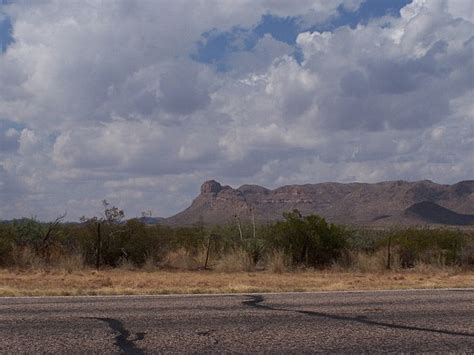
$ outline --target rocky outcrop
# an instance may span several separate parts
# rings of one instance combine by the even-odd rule
[[[224,186],[212,179],[202,184],[200,194],[186,210],[164,220],[163,223],[171,225],[187,225],[202,221],[207,224],[235,223],[237,218],[244,221],[254,218],[259,224],[282,219],[282,213],[297,209],[303,214],[316,213],[333,222],[353,225],[382,226],[397,224],[423,224],[430,223],[449,224],[461,215],[474,215],[474,181],[463,181],[453,185],[441,185],[428,180],[414,182],[400,181],[391,181],[372,184],[362,183],[326,183],[285,186],[272,190],[256,185],[243,185],[235,189],[229,186]],[[427,220],[426,215],[438,214],[452,217]],[[422,213],[424,208],[431,209],[426,214]],[[441,213],[433,204],[444,209]],[[432,204],[422,204],[427,202]]]
[[[204,182],[201,187],[201,194],[202,194],[215,193],[213,194],[219,193],[222,189],[222,185],[218,182],[214,180],[211,180]]]

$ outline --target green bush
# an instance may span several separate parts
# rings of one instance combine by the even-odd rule
[[[135,219],[131,220],[127,221],[125,231],[119,235],[120,243],[119,247],[125,258],[136,265],[141,266],[145,263],[146,259],[151,256],[156,261],[161,260],[163,257],[166,250],[170,248],[160,238],[159,228],[151,228],[140,221]]]
[[[291,259],[294,264],[302,264],[308,266],[324,266],[330,264],[339,258],[346,244],[346,233],[344,229],[333,224],[328,224],[324,218],[316,215],[311,215],[303,217],[296,209],[293,212],[284,214],[285,220],[276,223],[273,227],[273,231],[269,244],[275,249],[284,251]]]
[[[465,235],[463,232],[457,230],[441,229],[421,229],[410,228],[393,232],[392,237],[392,244],[398,251],[400,258],[400,264],[404,267],[412,267],[418,262],[443,265],[450,265],[459,264],[461,254],[466,242]]]
[[[335,225],[316,215],[303,216],[296,210],[284,215],[284,220],[266,225],[257,225],[255,234],[252,224],[241,224],[242,236],[236,223],[223,226],[205,227],[201,224],[188,227],[171,227],[159,225],[146,225],[136,219],[122,222],[120,210],[107,204],[105,210],[108,217],[84,219],[82,223],[62,223],[56,224],[42,223],[32,219],[24,219],[9,223],[0,224],[0,266],[16,266],[19,252],[27,250],[32,258],[48,267],[56,265],[59,260],[79,255],[86,265],[95,267],[97,256],[97,228],[100,221],[101,228],[101,265],[115,267],[126,262],[135,266],[140,266],[151,260],[158,262],[165,260],[168,255],[184,253],[194,259],[207,255],[207,247],[214,263],[220,259],[233,260],[242,256],[244,264],[251,263],[253,268],[263,260],[270,260],[277,255],[282,270],[282,259],[288,267],[298,265],[313,267],[324,267],[336,262],[343,267],[351,266],[351,256],[358,255],[362,257],[374,255],[381,257],[387,257],[387,242],[391,241],[391,259],[394,266],[411,267],[419,262],[435,265],[460,265],[469,266],[474,264],[474,232],[441,228],[435,229],[361,230],[347,230],[340,226]]]
[[[13,226],[15,230],[15,240],[16,244],[21,245],[33,247],[34,249],[38,249],[40,245],[42,240],[42,236],[45,234],[46,226],[45,224],[41,223],[34,218],[25,218],[13,221]]]
[[[0,265],[5,266],[13,262],[11,259],[11,254],[13,250],[17,238],[15,229],[12,225],[6,224],[0,224]]]

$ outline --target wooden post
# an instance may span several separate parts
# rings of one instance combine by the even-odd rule
[[[391,246],[392,236],[390,233],[387,248],[387,269],[391,270]]]
[[[208,263],[210,251],[211,241],[212,235],[210,235],[208,239],[208,243],[207,248],[206,256],[204,268],[206,270],[208,266]]]
[[[251,209],[252,213],[252,217],[253,231],[253,237],[255,240],[256,236],[256,232],[255,217],[253,208]]]
[[[457,239],[454,240],[453,257],[453,264],[457,265],[458,264],[457,259]]]
[[[96,269],[99,269],[100,267],[101,255],[101,224],[102,223],[98,222],[97,229],[97,245],[96,264]]]

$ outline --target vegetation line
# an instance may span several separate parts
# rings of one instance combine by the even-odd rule
[[[104,216],[81,219],[81,223],[62,223],[63,215],[51,223],[41,223],[33,219],[26,219],[0,224],[0,267],[22,271],[36,271],[63,270],[68,273],[89,269],[103,270],[114,269],[147,271],[166,270],[170,271],[247,272],[264,271],[279,274],[310,269],[368,273],[414,269],[418,267],[448,268],[472,272],[474,265],[474,234],[473,230],[400,228],[388,230],[359,230],[329,223],[322,217],[315,215],[302,216],[297,210],[284,214],[283,221],[262,225],[237,223],[223,226],[205,226],[201,223],[190,227],[171,227],[160,225],[147,225],[140,219],[124,220],[124,212],[104,201]]]

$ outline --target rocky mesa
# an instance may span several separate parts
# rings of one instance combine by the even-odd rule
[[[218,181],[210,180],[202,184],[200,194],[187,209],[171,217],[164,219],[162,223],[170,225],[189,225],[201,221],[207,224],[216,224],[233,223],[238,218],[243,221],[249,221],[254,218],[257,223],[264,223],[281,219],[283,213],[297,208],[304,215],[314,213],[318,214],[335,223],[360,226],[385,227],[391,225],[414,225],[433,224],[467,226],[474,225],[474,180],[460,182],[452,185],[438,184],[428,180],[412,182],[404,181],[391,181],[376,183],[325,183],[283,186],[272,190],[256,185],[243,185],[237,188],[221,185]]]

